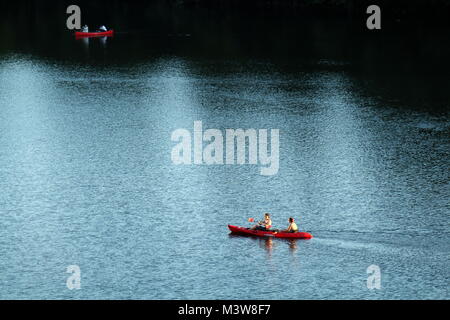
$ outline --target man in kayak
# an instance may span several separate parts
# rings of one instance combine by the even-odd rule
[[[298,227],[296,223],[295,222],[294,218],[290,217],[288,220],[289,221],[289,225],[287,229],[281,231],[281,232],[285,232],[292,233],[298,232]]]
[[[264,221],[260,221],[258,224],[251,228],[252,230],[269,231],[272,225],[272,222],[269,213],[265,213],[264,216]]]
[[[84,25],[81,30],[81,32],[85,32],[85,33],[89,32],[89,29],[87,25]]]
[[[107,30],[107,28],[103,25],[98,28],[98,32],[106,32]]]

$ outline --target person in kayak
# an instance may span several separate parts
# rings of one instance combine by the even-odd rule
[[[81,32],[85,32],[85,33],[89,32],[89,29],[87,25],[84,25],[81,30]]]
[[[296,223],[295,222],[294,218],[290,217],[288,220],[289,221],[289,225],[287,229],[281,231],[281,232],[285,232],[292,233],[298,232],[298,227]]]
[[[269,213],[265,213],[264,216],[264,221],[260,221],[258,224],[251,228],[252,230],[269,231],[272,225],[272,222]]]
[[[98,28],[98,32],[106,32],[107,30],[107,28],[103,25]]]

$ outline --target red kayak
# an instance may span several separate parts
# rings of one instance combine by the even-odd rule
[[[270,236],[278,238],[297,239],[311,239],[312,235],[310,233],[304,232],[286,233],[288,232],[279,232],[275,233],[274,231],[269,231],[253,230],[243,227],[228,225],[228,227],[232,233],[246,235],[250,235],[257,236],[261,237]]]
[[[113,36],[114,34],[114,30],[108,30],[110,31],[100,32],[75,32],[75,36],[78,37],[98,37],[109,36]]]

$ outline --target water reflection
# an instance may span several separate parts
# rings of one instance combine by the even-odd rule
[[[84,52],[88,54],[89,52],[89,47],[90,39],[87,37],[83,37],[85,38],[77,38],[77,40],[81,43],[84,50]]]
[[[272,237],[268,237],[266,238],[262,238],[258,239],[259,241],[259,246],[267,251],[269,259],[271,257],[272,251],[274,246],[273,239]]]
[[[295,239],[287,239],[287,241],[289,245],[290,252],[293,253],[297,250],[298,246],[297,245],[297,241],[299,240]]]
[[[105,49],[107,48],[108,38],[110,37],[104,36],[102,37],[93,37],[95,38],[87,37],[76,37],[76,41],[78,41],[82,46],[85,53],[89,53],[90,50],[91,40],[99,43],[101,48]],[[92,44],[94,43],[93,41]]]
[[[131,64],[107,64],[93,59],[89,65],[48,63],[53,61],[15,55],[0,60],[0,154],[2,221],[1,269],[7,282],[1,283],[3,298],[61,298],[71,294],[52,290],[60,275],[52,271],[75,262],[89,267],[98,283],[111,285],[109,292],[92,287],[80,293],[83,298],[128,298],[131,291],[134,298],[293,298],[302,285],[302,298],[331,298],[336,291],[344,298],[366,298],[368,293],[354,286],[355,275],[366,269],[365,248],[371,248],[377,260],[390,265],[392,281],[382,295],[386,298],[446,297],[448,261],[442,258],[448,248],[445,236],[448,224],[446,188],[448,165],[448,121],[445,115],[435,120],[426,114],[415,114],[406,109],[387,107],[385,100],[374,97],[370,103],[358,97],[365,91],[364,84],[354,84],[351,74],[317,72],[308,70],[296,76],[289,72],[281,74],[274,65],[262,63],[234,64],[181,57],[148,58],[144,65],[131,58]],[[203,120],[209,128],[280,128],[283,133],[282,171],[269,180],[244,167],[173,166],[170,160],[170,133],[177,128],[191,128],[193,120]],[[300,227],[318,234],[323,232],[340,239],[336,244],[266,238],[227,238],[226,229],[211,232],[211,220],[223,226],[232,221],[241,221],[243,212],[259,212],[279,212],[277,223],[285,223],[284,212],[301,217]],[[115,59],[133,51],[120,38],[106,51],[96,39],[78,42],[67,37],[94,58]],[[277,283],[289,272],[292,276],[292,286],[271,286],[269,291],[254,282],[242,289],[248,273],[268,273],[271,283]],[[186,217],[195,223],[184,224],[182,233],[173,233],[173,222]],[[437,121],[443,129],[435,130],[416,124]],[[344,236],[365,246],[341,246]],[[410,288],[402,286],[412,273],[415,279]],[[43,279],[40,286],[29,288],[34,279]],[[227,279],[227,287],[210,279]],[[389,241],[396,250],[377,244]],[[423,97],[429,106],[437,105]],[[295,256],[299,246],[302,258]],[[168,271],[178,277],[167,278]],[[157,233],[159,241],[150,241]],[[130,286],[123,288],[124,278]],[[112,269],[105,273],[105,265]]]
[[[251,239],[255,241],[257,241],[258,246],[263,249],[268,250],[266,251],[270,254],[271,253],[274,247],[274,242],[273,237],[260,237],[249,235],[239,235],[231,233],[229,235],[230,238],[244,238]]]
[[[104,37],[99,38],[99,41],[102,46],[102,47],[106,48],[107,40],[108,37],[104,36]]]
[[[295,239],[275,239],[272,237],[259,237],[248,235],[238,235],[231,233],[229,235],[230,238],[247,238],[256,241],[259,247],[267,251],[269,259],[270,258],[271,258],[273,251],[273,250],[276,246],[277,241],[281,243],[285,242],[288,245],[289,251],[292,255],[293,254],[297,251],[298,247],[298,241],[302,241],[303,240]]]

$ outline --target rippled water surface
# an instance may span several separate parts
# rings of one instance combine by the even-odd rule
[[[128,38],[119,36],[107,43],[102,39],[84,43],[66,39],[75,49],[71,60],[10,50],[0,56],[0,298],[75,299],[395,299],[449,298],[449,141],[450,125],[444,79],[396,74],[366,76],[352,69],[348,62],[331,58],[274,62],[266,58],[207,57],[171,54],[150,55],[126,62],[120,56],[127,47],[119,48]],[[176,166],[171,162],[171,133],[178,128],[192,129],[194,121],[201,120],[204,128],[280,129],[280,168],[277,175],[261,176],[256,165]],[[226,224],[246,225],[249,217],[260,218],[265,211],[272,213],[274,225],[285,228],[288,216],[295,216],[301,229],[315,235],[309,242],[251,238],[230,235]],[[82,289],[71,291],[66,288],[66,267],[77,264],[82,270]],[[366,268],[373,263],[381,268],[381,290],[368,290]]]

